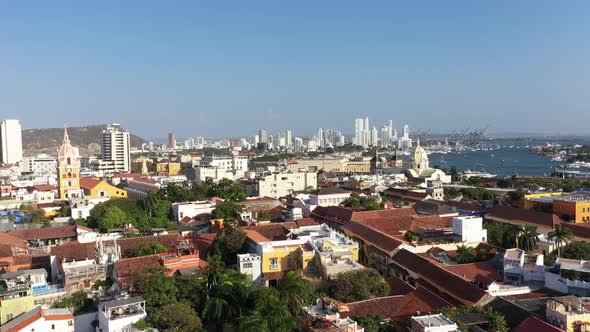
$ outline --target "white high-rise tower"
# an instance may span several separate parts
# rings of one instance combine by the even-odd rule
[[[102,131],[101,154],[102,160],[114,162],[114,172],[129,172],[131,168],[130,147],[130,133],[122,130],[118,124],[112,124]]]
[[[0,162],[7,164],[12,164],[22,162],[22,129],[19,120],[5,120],[0,123]]]

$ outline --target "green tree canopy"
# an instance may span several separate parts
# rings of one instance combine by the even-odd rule
[[[329,287],[330,296],[338,300],[346,303],[364,300],[374,297],[385,296],[389,294],[389,285],[384,280],[376,271],[369,269],[354,271],[338,274]]]
[[[160,267],[150,267],[143,270],[136,275],[134,279],[134,286],[135,292],[141,295],[146,301],[146,305],[148,308],[148,312],[160,307],[177,302],[178,296],[178,290],[173,279],[166,276],[165,274],[166,268]]]
[[[128,221],[127,216],[120,208],[115,206],[108,208],[102,216],[98,221],[98,227],[101,231],[105,232],[111,229],[123,227]]]
[[[160,253],[164,253],[167,250],[165,246],[158,242],[152,241],[147,241],[149,242],[144,242],[140,244],[137,248],[129,253],[130,258],[131,257],[137,257],[151,255]]]
[[[224,201],[216,204],[216,208],[213,210],[211,215],[213,219],[223,219],[225,223],[234,223],[239,212],[241,212],[244,208],[243,204],[228,201]]]
[[[155,311],[152,315],[151,320],[153,324],[159,331],[166,332],[194,332],[202,330],[202,323],[196,311],[186,302],[182,302],[180,303],[173,303],[165,305]]]

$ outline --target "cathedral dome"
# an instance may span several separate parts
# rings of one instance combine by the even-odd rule
[[[68,134],[66,129],[64,129],[64,141],[62,145],[60,147],[58,151],[58,161],[66,161],[67,158],[76,159],[78,158],[78,149],[71,145]]]

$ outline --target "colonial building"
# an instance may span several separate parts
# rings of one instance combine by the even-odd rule
[[[71,145],[67,131],[67,129],[64,129],[64,139],[62,144],[58,151],[58,159],[57,163],[58,167],[58,177],[59,199],[69,199],[73,197],[81,197],[82,193],[79,180],[80,176],[80,165],[78,149]]]
[[[418,139],[412,158],[412,168],[406,170],[406,175],[410,178],[415,178],[422,179],[426,181],[439,181],[443,183],[450,183],[451,179],[450,175],[446,175],[442,170],[429,167],[429,162],[428,157],[426,151],[420,146],[420,142]]]

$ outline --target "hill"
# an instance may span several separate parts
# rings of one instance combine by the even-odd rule
[[[45,128],[41,129],[28,129],[22,131],[23,151],[23,155],[35,155],[39,153],[45,153],[52,156],[56,155],[59,147],[62,143],[64,130],[63,128]],[[100,142],[102,130],[108,125],[92,125],[81,127],[72,127],[68,128],[68,132],[71,143],[79,148],[81,156],[86,156],[90,154],[100,154]],[[144,139],[136,135],[130,134],[130,143],[132,147],[141,147],[142,143],[147,143]]]

